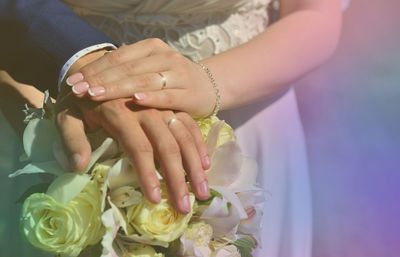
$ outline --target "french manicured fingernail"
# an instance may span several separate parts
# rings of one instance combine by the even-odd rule
[[[89,84],[86,82],[80,82],[76,84],[72,87],[72,89],[73,93],[78,95],[87,92],[89,88]]]
[[[151,194],[152,194],[151,196],[154,201],[158,203],[160,202],[161,198],[161,191],[159,187],[155,187],[157,188],[154,188]]]
[[[185,213],[189,213],[191,209],[190,202],[190,200],[189,195],[185,195],[182,199],[181,205],[182,209]]]
[[[80,154],[76,153],[72,155],[71,160],[72,163],[71,163],[74,168],[78,167],[81,161],[81,159],[82,159]]]
[[[210,157],[207,155],[203,157],[203,168],[208,169],[210,167],[211,163]]]
[[[143,100],[147,98],[146,94],[144,93],[135,93],[134,96],[136,99],[140,101],[141,100]]]
[[[209,197],[209,188],[208,183],[207,181],[203,181],[200,185],[199,189],[202,196],[207,197]]]
[[[94,88],[89,88],[88,91],[89,95],[93,97],[98,96],[104,95],[105,91],[105,88],[103,87],[92,87]]]
[[[83,74],[79,72],[80,73],[76,73],[70,76],[66,79],[66,84],[70,86],[72,86],[80,81],[84,79],[84,78]]]

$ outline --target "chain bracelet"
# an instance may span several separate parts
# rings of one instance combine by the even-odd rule
[[[207,67],[203,64],[197,61],[193,61],[197,64],[200,65],[202,69],[206,72],[210,80],[215,91],[216,97],[216,102],[215,107],[211,115],[209,116],[216,116],[220,108],[220,93],[218,87],[216,83],[213,75],[208,67]]]

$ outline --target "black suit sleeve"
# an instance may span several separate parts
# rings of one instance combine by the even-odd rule
[[[59,0],[0,0],[0,69],[6,70],[14,77],[22,82],[32,84],[36,86],[41,90],[48,89],[52,90],[52,95],[55,95],[57,84],[58,74],[63,64],[75,53],[82,49],[92,45],[107,42],[113,43],[112,40],[81,19],[67,6]]]

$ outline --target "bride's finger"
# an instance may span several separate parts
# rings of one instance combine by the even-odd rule
[[[109,52],[103,56],[81,68],[79,72],[71,75],[66,80],[67,84],[72,85],[84,80],[85,78],[119,65],[132,60],[136,60],[168,50],[168,45],[159,39],[154,38],[150,39],[146,39],[130,45],[125,45],[120,47],[116,50]]]
[[[127,86],[128,94],[123,93],[127,91],[122,90],[117,96],[117,98],[122,97],[131,97],[137,86],[153,86],[158,88],[161,88],[157,86],[161,85],[159,72],[165,73],[165,71],[170,70],[171,65],[168,61],[167,56],[160,54],[147,57],[137,60],[132,60],[90,76],[85,77],[85,79],[72,86],[72,90],[77,97],[92,96],[97,98],[92,100],[104,100],[115,99],[114,95],[108,91],[117,91],[119,90],[118,86],[122,83],[128,83],[129,86]],[[149,76],[157,77],[153,80],[148,80]],[[85,94],[87,92],[90,94]]]
[[[195,117],[205,117],[211,114],[213,110],[215,103],[215,98],[212,94],[211,97],[200,95],[201,94],[208,94],[200,90],[196,92],[183,89],[167,89],[165,90],[151,91],[134,93],[134,97],[132,98],[135,104],[142,106],[155,108],[162,109],[166,109],[186,112]],[[201,102],[197,99],[205,99],[209,100],[209,103],[204,101]]]
[[[161,109],[167,109],[186,112],[195,118],[204,117],[211,115],[215,107],[216,97],[210,86],[211,91],[202,90],[180,89],[169,89],[163,90],[142,92],[138,92],[134,93],[133,100],[136,104],[141,106],[150,107]]]
[[[134,93],[133,97],[133,101],[137,104],[143,106],[156,108],[161,109],[168,109],[172,110],[185,111],[183,107],[184,107],[186,100],[184,97],[185,95],[184,89],[167,89],[165,90],[152,91],[138,92]]]
[[[103,84],[103,86],[90,88],[89,87],[88,94],[91,100],[96,101],[102,101],[123,98],[128,98],[134,96],[134,93],[140,91],[157,91],[163,89],[164,82],[163,82],[165,78],[163,74],[167,74],[170,72],[165,72],[163,73],[147,73]]]

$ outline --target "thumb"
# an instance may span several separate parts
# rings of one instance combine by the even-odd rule
[[[84,171],[88,164],[90,159],[91,151],[91,147],[85,133],[84,126],[83,122],[77,113],[72,111],[71,109],[67,109],[57,114],[57,124],[61,135],[61,139],[65,148],[66,154],[71,171]]]

